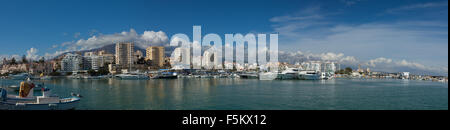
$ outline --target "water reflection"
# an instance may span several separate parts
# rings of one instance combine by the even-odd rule
[[[62,96],[69,96],[71,92],[80,93],[83,97],[78,109],[115,110],[195,110],[201,109],[226,110],[268,110],[297,110],[336,109],[340,110],[357,109],[448,109],[448,84],[432,82],[393,80],[362,80],[358,79],[348,80],[342,80],[338,79],[332,80],[310,81],[286,80],[264,81],[240,79],[185,79],[163,80],[117,80],[113,79],[103,80],[86,80],[56,79],[54,80],[44,81],[47,87],[51,88],[55,94]],[[6,86],[14,84],[18,85],[20,81],[0,80],[2,86]]]

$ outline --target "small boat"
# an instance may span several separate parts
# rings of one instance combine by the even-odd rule
[[[31,75],[27,73],[22,73],[18,74],[9,76],[10,79],[15,80],[24,80],[31,77]]]
[[[116,75],[115,77],[123,80],[145,80],[149,79],[149,77],[145,75],[128,74],[118,74],[120,75]]]
[[[178,74],[174,72],[163,72],[161,73],[160,73],[155,76],[151,77],[153,79],[176,79],[178,78]]]
[[[26,82],[22,82],[21,85],[22,90],[20,91],[19,96],[11,95],[8,94],[6,89],[0,88],[0,110],[68,110],[75,109],[81,98],[74,96],[67,98],[61,98],[57,96],[51,95],[50,91],[46,91],[42,90],[42,96],[33,96],[34,90],[33,84],[31,83]]]
[[[249,73],[245,73],[238,75],[241,77],[239,78],[246,79],[258,79],[258,74],[257,73],[247,72]]]

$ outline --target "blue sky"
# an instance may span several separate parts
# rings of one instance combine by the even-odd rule
[[[28,1],[20,0],[9,1],[3,0],[0,3],[0,57],[10,57],[16,55],[28,55],[35,58],[42,56],[51,56],[59,52],[74,50],[86,49],[102,45],[115,36],[124,34],[123,38],[132,39],[134,34],[138,37],[147,31],[147,38],[153,43],[164,44],[167,37],[177,33],[191,34],[193,25],[201,25],[203,33],[215,33],[223,35],[227,33],[280,33],[280,50],[293,55],[300,54],[304,56],[312,55],[325,59],[346,62],[364,63],[368,66],[382,70],[394,69],[386,66],[405,66],[430,71],[442,71],[448,75],[448,0],[298,0],[213,0],[88,0],[65,1],[55,0]]]

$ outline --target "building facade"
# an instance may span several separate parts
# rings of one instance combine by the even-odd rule
[[[130,42],[126,43],[117,43],[116,46],[116,53],[115,57],[116,59],[115,61],[117,65],[124,66],[128,66],[133,64],[134,62],[134,43]]]
[[[68,54],[62,59],[61,64],[61,71],[66,72],[77,72],[83,69],[83,57],[81,55],[77,54]]]
[[[150,60],[152,64],[150,65],[160,67],[164,67],[165,59],[165,48],[161,46],[151,46],[153,47],[148,47],[146,50],[146,60]]]

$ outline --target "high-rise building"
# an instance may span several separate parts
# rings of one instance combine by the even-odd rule
[[[165,62],[165,58],[164,60],[165,54],[165,48],[161,46],[151,46],[146,49],[146,60],[151,60],[152,65],[154,66],[163,67]]]
[[[126,43],[117,43],[116,46],[116,63],[117,65],[126,66],[132,65],[134,62],[134,43],[130,42]]]
[[[79,71],[83,69],[83,63],[82,56],[77,54],[68,54],[62,59],[61,64],[61,70],[64,72],[75,72]]]
[[[83,69],[86,70],[99,70],[100,67],[103,67],[104,62],[103,57],[104,56],[99,56],[94,55],[90,56],[87,56],[83,57]]]

